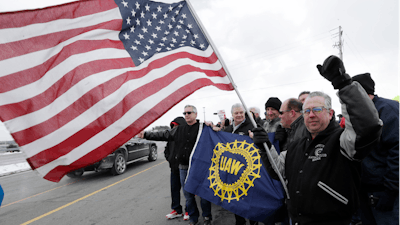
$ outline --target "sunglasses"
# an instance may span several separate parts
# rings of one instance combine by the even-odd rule
[[[315,114],[320,114],[323,110],[324,108],[328,110],[329,109],[323,106],[319,106],[321,107],[315,107],[311,109],[306,109],[302,111],[304,113],[302,114],[309,115],[311,111]]]
[[[282,115],[283,115],[284,112],[290,112],[292,110],[287,110],[283,111],[279,111],[279,114]]]
[[[194,112],[190,111],[188,112],[183,112],[183,115],[186,115],[187,114],[189,115]]]

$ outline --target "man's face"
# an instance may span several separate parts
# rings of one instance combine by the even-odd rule
[[[239,108],[233,108],[232,114],[235,124],[236,125],[237,125],[244,121],[245,117],[244,109],[241,107],[237,107]]]
[[[191,107],[186,107],[184,110],[185,115],[184,116],[186,121],[188,125],[191,125],[195,123],[196,121],[197,115],[198,114],[193,112],[193,108]]]
[[[303,114],[304,118],[305,125],[308,130],[313,136],[314,137],[320,132],[326,129],[333,115],[333,110],[331,109],[325,109],[324,107],[320,113],[315,113],[311,110],[315,107],[319,107],[324,106],[324,98],[320,96],[316,96],[306,100],[303,107],[303,110],[310,109],[311,109],[310,113],[309,114],[305,113]]]
[[[268,119],[272,120],[279,117],[279,111],[271,107],[267,107],[266,110],[267,115]]]
[[[301,97],[300,95],[298,99],[304,104],[305,100],[308,96],[310,94],[302,94]]]
[[[279,115],[279,118],[281,118],[281,123],[283,128],[290,128],[290,126],[293,121],[293,117],[291,117],[291,113],[293,112],[289,111],[288,113],[287,109],[288,110],[287,104],[288,106],[288,101],[285,101],[281,106],[280,111],[283,113]]]

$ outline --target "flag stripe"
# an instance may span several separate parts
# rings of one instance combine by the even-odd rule
[[[60,44],[65,42],[64,46],[67,46],[71,41],[68,42],[69,39],[75,40],[76,35],[82,39],[86,38],[84,35],[89,36],[85,33],[98,29],[105,30],[113,30],[119,32],[122,24],[120,19],[118,20],[114,20],[97,24],[92,26],[73,29],[72,30],[62,31],[34,37],[27,39],[19,41],[9,42],[11,43],[0,44],[0,48],[4,50],[0,54],[0,60],[3,60],[46,49],[52,48]],[[93,36],[93,33],[89,33],[91,38],[96,39],[96,32]],[[27,45],[32,47],[28,48],[25,48]],[[112,39],[117,40],[116,37]],[[41,43],[39,45],[36,43]]]
[[[121,16],[118,7],[116,7],[109,10],[105,11],[78,17],[65,19],[65,17],[58,17],[53,19],[55,20],[44,23],[38,23],[34,21],[31,23],[22,27],[0,29],[0,36],[5,36],[0,39],[0,44],[24,40],[43,35],[51,34],[63,31],[72,30],[77,28],[93,26],[105,22],[115,20],[121,20]]]

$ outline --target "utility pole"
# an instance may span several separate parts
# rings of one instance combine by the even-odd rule
[[[335,43],[333,47],[337,47],[339,50],[339,56],[342,61],[343,61],[343,52],[342,50],[344,41],[342,39],[342,34],[343,32],[340,25],[339,27],[339,34],[338,32],[339,42],[337,43]]]

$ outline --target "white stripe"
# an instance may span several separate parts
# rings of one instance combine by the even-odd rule
[[[63,19],[55,20],[45,23],[41,23],[33,24],[22,27],[16,28],[12,28],[0,29],[0,44],[19,41],[28,39],[33,37],[45,35],[53,33],[86,27],[96,25],[105,22],[118,19],[122,19],[120,14],[119,7],[106,11],[97,13],[72,19]]]
[[[76,36],[59,44],[52,48],[42,50],[30,53],[16,57],[3,60],[0,61],[0,77],[4,76],[29,69],[42,64],[48,60],[52,57],[58,54],[62,51],[64,47],[70,44],[80,40],[119,40],[119,31],[108,30],[100,29],[96,29]]]
[[[113,78],[128,71],[136,71],[142,69],[142,67],[138,67],[134,68],[126,68],[115,70],[104,71],[90,76],[80,81],[69,90],[49,105],[39,110],[4,122],[9,131],[13,133],[26,129],[43,122],[56,115],[80,98],[83,95],[102,83],[104,83]],[[132,91],[139,87],[165,75],[166,74],[174,70],[182,65],[191,64],[203,69],[212,70],[218,70],[222,68],[218,61],[214,64],[200,63],[194,62],[186,58],[183,58],[170,63],[170,64],[160,69],[155,69],[145,76],[135,80],[130,81],[130,91]],[[36,89],[29,90],[25,90],[33,95],[37,91],[41,92],[45,89],[50,88],[47,84],[45,88],[43,84],[41,87],[36,87]],[[50,75],[51,78],[58,76],[62,72],[58,71],[59,72]],[[199,54],[209,54],[209,51],[205,52],[200,51]],[[169,54],[159,54],[165,56]],[[51,85],[55,82],[51,81]],[[110,109],[103,109],[108,111]],[[102,55],[108,55],[107,53]],[[80,61],[78,57],[77,61]],[[122,95],[126,93],[121,93]]]
[[[330,195],[339,201],[346,205],[347,205],[348,201],[348,199],[343,196],[324,183],[320,181],[319,181],[317,185],[318,186]]]
[[[37,169],[42,174],[46,174],[59,165],[69,165],[71,164],[93,150],[102,145],[117,135],[135,121],[164,99],[176,91],[180,87],[201,78],[206,78],[217,81],[218,83],[229,84],[229,79],[226,77],[222,78],[208,78],[203,73],[193,72],[180,77],[169,85],[153,95],[145,99],[133,107],[123,116],[117,121],[84,143],[80,146],[76,148],[66,155],[59,158]],[[27,146],[22,149],[23,152],[31,148]]]

